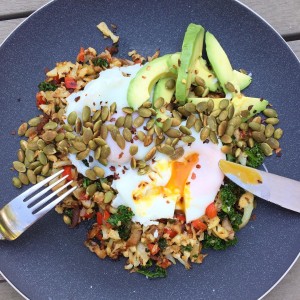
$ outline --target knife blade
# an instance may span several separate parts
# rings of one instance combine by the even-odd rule
[[[262,171],[224,160],[219,160],[219,167],[226,177],[244,189],[263,199],[276,204],[287,209],[295,211],[299,213],[300,211],[300,181],[293,180],[288,178],[273,174]]]

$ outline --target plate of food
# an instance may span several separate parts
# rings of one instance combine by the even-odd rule
[[[258,16],[237,1],[187,1],[175,4],[170,1],[138,1],[133,3],[116,1],[79,1],[61,0],[51,2],[28,18],[0,47],[1,56],[6,58],[1,64],[3,92],[1,98],[2,117],[1,136],[2,196],[0,200],[1,207],[28,187],[61,170],[63,179],[56,189],[68,182],[77,189],[36,224],[14,241],[0,241],[0,271],[24,296],[33,299],[101,299],[196,298],[258,299],[270,290],[295,261],[299,253],[299,214],[259,199],[226,178],[219,168],[220,159],[299,180],[297,117],[294,106],[299,93],[299,61],[279,35]]]

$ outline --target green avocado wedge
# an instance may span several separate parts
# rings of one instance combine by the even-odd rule
[[[153,102],[160,97],[162,97],[163,98],[165,103],[170,103],[175,91],[175,83],[173,88],[167,88],[166,85],[169,81],[170,80],[174,82],[174,78],[172,77],[165,77],[167,78],[163,78],[158,81],[154,89],[153,98]]]
[[[243,121],[245,121],[253,116],[266,109],[268,102],[267,100],[260,98],[247,97],[240,95],[239,96],[235,96],[230,102],[234,107],[234,116],[241,116],[241,112],[246,110],[250,112],[250,114],[246,117],[242,117]],[[221,101],[227,98],[188,98],[188,102],[191,102],[196,105],[201,102],[206,102],[210,99],[214,101],[214,110],[218,109]]]
[[[219,81],[219,82],[225,93],[232,93],[237,94],[240,92],[240,88],[234,75],[233,69],[227,55],[218,41],[212,33],[206,32],[205,40],[206,44],[206,50],[208,58],[213,69]]]
[[[176,89],[175,93],[177,101],[181,104],[185,104],[190,87],[192,83],[192,76],[195,64],[197,59],[202,56],[203,43],[204,37],[204,29],[202,26],[191,23],[187,29],[184,37],[180,59],[180,64],[178,70],[178,76],[176,84]]]
[[[127,93],[127,101],[129,106],[136,110],[145,102],[150,99],[150,94],[152,89],[159,79],[163,78],[168,77],[176,78],[176,75],[172,71],[172,67],[169,66],[168,62],[170,54],[157,58],[143,66],[136,75],[130,82]]]
[[[234,78],[236,82],[240,89],[240,90],[244,90],[246,88],[250,85],[252,81],[252,77],[246,74],[240,72],[236,70],[233,70],[233,72]]]

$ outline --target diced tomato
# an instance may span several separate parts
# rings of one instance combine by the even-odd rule
[[[207,230],[207,225],[200,220],[198,219],[193,221],[191,222],[193,223],[191,223],[194,228],[198,230],[204,231]]]
[[[165,269],[169,267],[171,264],[171,263],[168,259],[164,258],[160,264],[159,262],[159,265],[160,267]]]
[[[85,48],[81,47],[77,57],[77,61],[82,62],[84,62],[84,49]]]
[[[72,173],[72,167],[70,166],[66,166],[65,165],[64,170],[62,174],[63,178],[65,176],[69,176],[65,179],[68,181],[69,181],[73,180]]]
[[[101,241],[103,237],[101,233],[99,233],[101,232],[97,233],[95,237],[99,240]]]
[[[77,83],[75,79],[71,77],[67,76],[66,78],[65,76],[65,84],[66,88],[71,89],[75,89],[77,87]]]
[[[87,194],[86,193],[82,193],[80,196],[80,200],[89,200],[90,198],[91,197]]]
[[[46,104],[46,101],[41,93],[42,92],[38,92],[36,95],[36,103],[37,107],[38,107],[43,104]]]
[[[150,251],[150,254],[153,255],[157,254],[160,250],[159,246],[158,245],[158,244],[149,243],[148,245],[147,245]]]
[[[93,215],[93,213],[88,213],[84,215],[85,220],[86,219],[90,219]]]
[[[183,223],[186,221],[185,215],[182,213],[176,213],[175,215],[175,219],[176,218]]]
[[[170,238],[174,238],[178,233],[176,231],[166,227],[164,229],[164,233],[169,235]]]
[[[208,218],[213,218],[217,216],[217,209],[214,203],[211,203],[211,204],[207,206],[205,213],[206,214]]]
[[[97,211],[96,217],[97,215],[97,223],[98,225],[102,225],[103,223],[103,217],[102,213],[98,212]]]
[[[106,221],[110,218],[110,213],[109,212],[105,210],[103,214],[103,220]]]

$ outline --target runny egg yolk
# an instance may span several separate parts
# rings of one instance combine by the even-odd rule
[[[169,180],[165,186],[150,186],[146,183],[142,182],[134,192],[133,190],[133,200],[137,202],[142,201],[151,203],[152,198],[158,195],[162,195],[166,199],[177,202],[176,203],[177,208],[184,210],[184,195],[186,183],[189,176],[193,169],[199,161],[199,153],[192,153],[185,158],[185,161],[181,162],[175,161],[171,163],[171,176]]]

